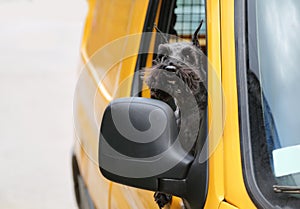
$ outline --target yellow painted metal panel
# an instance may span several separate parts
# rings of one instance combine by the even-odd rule
[[[226,202],[222,202],[219,208],[220,209],[239,209],[235,207],[234,206],[229,204]]]
[[[144,25],[145,16],[148,4],[148,0],[121,0],[97,0],[94,9],[94,17],[92,21],[91,27],[91,34],[89,39],[87,43],[87,54],[91,56],[100,48],[106,44],[119,38],[126,35],[133,34],[141,32]]]
[[[84,58],[94,66],[89,69],[93,75],[92,76],[96,79],[96,83],[102,82],[101,90],[103,94],[105,94],[108,99],[112,99],[115,90],[123,80],[124,76],[132,75],[137,56],[133,56],[133,52],[137,54],[139,47],[140,37],[135,39],[129,38],[128,42],[125,37],[140,33],[141,33],[144,26],[145,17],[148,5],[148,1],[128,0],[121,1],[115,0],[111,1],[105,0],[98,0],[95,5],[93,12],[94,17],[92,21],[90,36],[86,43],[85,47],[82,51]],[[130,92],[130,87],[126,87],[126,93]],[[102,69],[109,67],[109,72]],[[117,46],[116,42],[121,39],[122,39]],[[126,57],[127,53],[131,55],[131,57]],[[124,69],[127,73],[122,73]],[[132,70],[129,74],[128,70]],[[105,79],[101,78],[105,75]]]
[[[109,194],[112,183],[104,178],[99,171],[97,160],[98,158],[98,143],[99,127],[103,112],[109,101],[115,97],[124,97],[130,95],[132,79],[126,79],[134,72],[141,35],[132,38],[137,33],[141,33],[143,28],[148,4],[148,0],[144,1],[134,1],[128,0],[120,1],[116,0],[112,1],[106,0],[90,0],[88,13],[83,37],[81,50],[83,62],[85,66],[80,76],[84,85],[82,85],[76,102],[77,108],[74,116],[79,124],[80,130],[76,130],[78,139],[74,150],[78,160],[80,169],[87,185],[91,196],[97,208],[102,209],[108,209],[110,201]],[[119,40],[129,34],[131,38]],[[117,11],[118,15],[114,15]]]
[[[236,68],[235,51],[234,28],[234,0],[221,0],[221,20],[222,66],[222,79],[226,102],[223,106],[226,114],[226,121],[224,131],[224,160],[225,182],[225,197],[226,201],[240,208],[247,209],[255,208],[255,207],[250,198],[245,187],[243,178],[241,157],[240,148],[239,128],[238,113],[237,87],[236,82]]]
[[[154,200],[153,196],[153,192],[134,188],[126,186],[119,184],[115,184],[115,182],[112,186],[112,191],[111,191],[113,195],[111,197],[111,209],[157,209],[157,205]]]
[[[224,198],[224,190],[223,167],[223,143],[222,139],[220,135],[216,133],[222,129],[222,104],[220,84],[221,78],[221,68],[220,45],[220,21],[219,0],[211,0],[207,2],[207,39],[208,43],[207,47],[209,64],[208,78],[209,106],[208,108],[209,112],[209,149],[210,153],[209,162],[209,178],[208,193],[205,208],[208,209],[214,208],[218,208],[220,203]]]

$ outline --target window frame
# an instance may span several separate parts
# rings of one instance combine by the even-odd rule
[[[253,164],[251,143],[250,128],[250,120],[248,100],[247,77],[248,59],[248,48],[247,35],[248,31],[247,22],[247,10],[246,1],[235,0],[235,23],[236,57],[236,66],[238,94],[239,124],[240,131],[241,151],[242,161],[243,175],[247,191],[255,205],[261,208],[273,208],[272,204],[264,197],[259,188],[256,181],[254,174],[254,168]]]
[[[139,51],[134,72],[135,72],[133,80],[131,89],[131,93],[130,95],[134,97],[135,96],[141,97],[142,96],[142,92],[143,82],[140,75],[139,70],[146,66],[148,54],[143,53],[139,53],[144,52],[149,50],[150,47],[151,37],[149,32],[152,32],[153,28],[153,24],[154,24],[159,4],[161,0],[149,0],[149,3],[147,12],[144,25],[143,32],[140,43],[140,47]]]

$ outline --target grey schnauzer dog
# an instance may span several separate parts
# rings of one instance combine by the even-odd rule
[[[185,127],[183,138],[181,143],[193,154],[194,150],[195,139],[190,142],[190,138],[195,138],[198,136],[190,136],[191,131],[188,129],[194,125],[197,118],[203,119],[202,115],[207,106],[206,72],[205,70],[204,63],[205,57],[198,41],[198,33],[203,22],[202,20],[194,34],[191,42],[164,43],[159,45],[156,59],[153,61],[153,65],[150,69],[146,69],[145,76],[146,76],[145,83],[149,86],[151,94],[151,98],[161,100],[169,104],[174,111],[179,129]],[[161,192],[156,192],[154,195],[155,200],[160,208],[161,208],[172,200],[172,196]],[[181,107],[185,107],[185,120],[181,119],[183,111]],[[181,125],[186,122],[185,126]],[[193,143],[192,145],[188,143]]]

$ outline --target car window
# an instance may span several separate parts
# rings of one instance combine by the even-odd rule
[[[296,187],[300,187],[300,166],[296,159],[300,158],[300,133],[299,129],[300,123],[300,108],[299,110],[300,100],[298,90],[300,87],[300,73],[298,65],[298,59],[300,52],[300,45],[298,41],[298,37],[300,33],[300,25],[298,20],[300,17],[300,2],[296,0],[289,0],[284,2],[277,0],[248,1],[248,44],[249,66],[247,74],[248,80],[248,93],[251,143],[254,172],[258,186],[268,200],[274,205],[286,206],[289,208],[298,208],[300,197],[296,190],[292,191]],[[290,190],[287,194],[282,188],[286,188]]]
[[[175,27],[174,27],[180,37],[189,36],[191,36],[195,30],[198,26],[200,20],[205,20],[205,1],[203,0],[177,0],[177,6],[175,9],[175,13],[177,16]],[[201,36],[206,34],[206,24],[204,24],[200,31]]]
[[[298,21],[300,17],[300,2],[295,0],[291,0],[284,4],[278,0],[266,0],[262,1],[257,1],[257,8],[256,12],[257,24],[257,42],[258,64],[258,77],[260,81],[263,94],[262,99],[265,125],[267,128],[270,123],[273,123],[273,129],[266,129],[266,135],[271,137],[268,144],[271,146],[269,151],[272,158],[271,161],[275,176],[279,177],[288,175],[292,175],[294,181],[290,183],[300,186],[300,168],[299,164],[295,162],[294,169],[286,167],[289,162],[284,163],[283,159],[274,159],[275,156],[288,158],[288,151],[280,150],[282,148],[293,148],[297,149],[297,145],[300,145],[300,133],[299,129],[300,125],[300,98],[295,90],[300,88],[300,74],[298,62],[300,51],[300,44],[298,44],[298,36],[300,33],[300,25]],[[283,14],[287,15],[279,17],[277,14]],[[267,116],[271,114],[273,117]]]

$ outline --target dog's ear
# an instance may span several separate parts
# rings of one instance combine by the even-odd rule
[[[198,40],[198,34],[202,26],[203,22],[203,20],[201,20],[199,25],[195,32],[194,33],[193,38],[192,36],[192,41],[193,45],[199,48],[201,48]]]
[[[155,29],[160,35],[164,42],[164,43],[168,43],[168,39],[167,38],[163,33],[157,26],[154,22],[153,28],[154,26]]]

